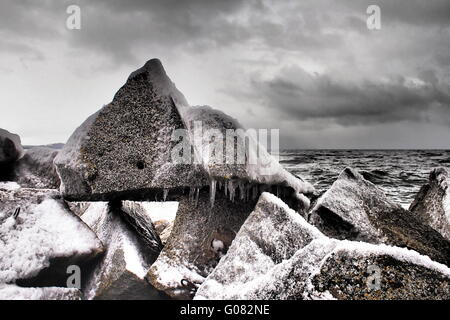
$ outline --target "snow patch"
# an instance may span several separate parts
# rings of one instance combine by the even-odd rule
[[[101,244],[93,232],[76,217],[64,209],[58,201],[51,199],[47,199],[28,211],[22,211],[16,220],[11,216],[0,223],[0,240],[3,244],[0,248],[0,282],[12,282],[17,279],[32,277],[38,274],[40,270],[50,265],[49,260],[58,257],[70,257],[78,255],[89,255],[101,248]],[[5,216],[5,212],[1,216]]]

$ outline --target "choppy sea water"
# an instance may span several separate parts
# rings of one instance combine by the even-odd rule
[[[357,170],[374,183],[384,190],[388,197],[405,208],[408,208],[423,184],[427,182],[430,171],[434,168],[439,166],[450,167],[450,150],[285,150],[280,153],[279,161],[288,171],[301,176],[314,185],[317,190],[324,191],[328,189],[337,178],[342,170],[347,167],[351,167]]]

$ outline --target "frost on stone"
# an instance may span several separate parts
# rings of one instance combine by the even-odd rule
[[[29,279],[38,275],[42,270],[52,266],[53,259],[64,260],[81,264],[91,259],[103,251],[102,244],[96,236],[81,220],[66,209],[60,200],[46,198],[50,195],[41,191],[41,202],[34,202],[32,197],[37,195],[31,191],[19,191],[15,193],[0,193],[0,197],[3,201],[0,206],[0,261],[0,282],[7,283],[13,283],[17,280]],[[22,196],[26,198],[20,200]]]
[[[433,260],[450,265],[450,241],[446,240],[443,236],[414,214],[389,200],[383,191],[372,183],[366,180],[356,171],[350,168],[346,168],[328,191],[321,196],[310,213],[309,221],[316,226],[328,236],[339,239],[345,239],[363,241],[376,244],[383,243],[412,249],[431,257]]]
[[[77,200],[112,200],[118,196],[122,199],[133,200],[146,200],[149,193],[162,195],[164,201],[173,194],[179,195],[182,188],[201,188],[210,186],[211,196],[211,205],[215,205],[216,183],[228,183],[230,187],[230,200],[245,201],[245,193],[254,186],[280,186],[295,194],[308,194],[314,191],[312,185],[290,174],[267,151],[265,146],[252,135],[247,133],[237,121],[224,113],[206,106],[191,107],[181,93],[167,75],[160,61],[152,58],[141,68],[132,73],[123,87],[119,89],[111,103],[85,121],[83,125],[74,132],[69,141],[55,159],[55,163],[62,181],[61,191],[66,199]],[[180,130],[185,133],[184,139],[192,157],[185,163],[179,163],[172,157],[179,144],[173,135]],[[223,155],[229,154],[220,146],[233,149],[231,159],[226,158],[220,161],[209,153],[212,149]],[[237,143],[232,143],[227,147],[224,143],[229,130]],[[236,188],[242,189],[240,198],[234,198]],[[208,135],[210,131],[222,134],[221,138]],[[246,155],[245,139],[251,141]],[[307,202],[305,197],[298,197],[306,208]],[[200,122],[203,129],[199,133],[196,126]],[[235,157],[242,157],[244,161],[235,159],[234,151],[238,152]],[[256,159],[255,163],[247,159]]]
[[[293,212],[279,199],[272,195],[264,193],[254,211],[243,225],[226,255],[198,289],[195,299],[313,299],[448,299],[450,295],[450,268],[416,252],[403,248],[333,239],[326,237],[297,214]],[[381,290],[374,290],[368,285],[369,277],[368,266],[376,265],[381,271]]]
[[[106,249],[105,255],[98,263],[83,289],[86,299],[151,299],[158,295],[155,291],[144,279],[148,269],[156,257],[147,247],[146,243],[142,241],[126,223],[116,211],[110,209],[108,203],[104,202],[93,202],[82,216],[82,220],[93,230],[102,241]]]
[[[21,287],[14,285],[0,284],[0,300],[81,300],[82,296],[81,292],[75,288],[50,287],[34,288],[33,287],[27,288]]]
[[[158,258],[150,268],[147,278],[157,289],[165,292],[172,297],[180,299],[191,299],[195,288],[201,284],[206,276],[213,270],[230,246],[237,232],[254,207],[255,202],[231,202],[223,194],[218,192],[215,201],[215,205],[211,208],[210,196],[207,190],[194,190],[191,194],[180,198],[177,214],[172,228],[171,234]]]
[[[435,169],[430,173],[429,182],[422,187],[410,207],[411,212],[422,222],[430,226],[434,229],[442,234],[446,239],[450,241],[450,172],[445,168],[441,167]]]
[[[239,231],[228,252],[198,291],[196,298],[221,299],[249,299],[254,295],[259,283],[264,279],[276,268],[294,255],[300,249],[307,245],[314,239],[321,239],[326,237],[318,230],[309,224],[297,213],[291,209],[277,197],[267,192],[262,194],[255,208]]]

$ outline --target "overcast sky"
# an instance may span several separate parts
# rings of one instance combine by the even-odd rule
[[[49,1],[0,0],[0,127],[21,135],[23,144],[42,144],[66,141],[72,132],[90,115],[109,102],[131,72],[152,58],[160,58],[168,74],[192,105],[209,105],[230,114],[248,128],[280,128],[281,146],[292,148],[450,148],[450,0],[387,0],[383,1],[347,0],[272,1],[252,0],[189,0],[93,0]],[[67,5],[76,4],[81,8],[81,30],[66,29]],[[368,30],[366,9],[371,3],[381,7],[381,30]]]

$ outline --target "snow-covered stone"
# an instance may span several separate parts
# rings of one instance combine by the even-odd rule
[[[450,240],[450,172],[445,168],[441,167],[433,170],[430,175],[428,184],[424,185],[419,192],[410,207],[410,211],[421,221],[439,232],[448,240]]]
[[[450,295],[450,268],[408,249],[328,238],[308,223],[279,199],[272,195],[264,193],[255,209],[245,222],[229,249],[227,254],[198,289],[195,299],[374,299],[448,299]],[[374,275],[373,270],[380,271]],[[374,280],[373,275],[380,277]]]
[[[219,145],[224,150],[227,130],[234,132],[244,129],[236,120],[217,110],[207,107],[191,107],[166,74],[159,60],[155,59],[149,61],[141,68],[131,74],[126,83],[116,94],[112,102],[90,117],[76,130],[62,150],[54,160],[62,182],[61,191],[65,198],[75,200],[113,200],[117,198],[132,200],[141,200],[150,199],[161,194],[165,198],[167,194],[178,195],[186,188],[199,188],[210,186],[212,204],[214,200],[215,187],[218,182],[232,186],[242,184],[249,188],[253,185],[277,185],[290,191],[293,200],[306,199],[293,196],[300,193],[310,193],[314,191],[312,185],[290,174],[274,159],[258,141],[251,143],[247,156],[247,161],[238,159],[232,164],[225,155],[219,162],[216,157],[211,157],[210,150],[216,150]],[[171,156],[180,145],[179,137],[174,136],[178,129],[184,130],[183,138],[192,157],[188,157],[187,163],[180,163]],[[251,134],[237,139],[237,148],[233,143],[228,146],[238,150],[244,150],[245,137],[253,141]],[[215,130],[221,134],[221,138],[213,139],[206,133]],[[197,130],[198,123],[202,129]],[[217,152],[224,155],[228,152]],[[306,202],[300,206],[306,207]]]
[[[156,299],[161,298],[160,293],[155,290],[144,278],[150,266],[157,257],[153,250],[149,250],[148,244],[140,239],[123,219],[122,214],[115,209],[110,208],[107,202],[93,202],[81,217],[96,233],[103,243],[106,248],[106,254],[102,258],[94,267],[93,271],[83,286],[83,291],[86,299]]]
[[[173,130],[186,128],[177,107],[188,107],[186,100],[167,76],[159,60],[155,59],[149,61],[140,69],[132,73],[125,84],[116,94],[112,102],[90,117],[76,130],[62,150],[54,160],[62,182],[61,191],[66,198],[80,199],[109,200],[120,195],[124,197],[131,194],[135,197],[144,190],[147,195],[154,189],[175,188],[183,186],[203,186],[208,184],[207,175],[199,165],[192,164],[179,164],[171,161],[171,152],[178,142],[172,139]]]
[[[334,238],[364,241],[375,244],[381,243],[410,248],[430,257],[436,261],[450,265],[450,242],[431,227],[421,222],[415,215],[389,200],[383,191],[372,183],[366,180],[356,171],[350,168],[346,168],[328,191],[321,196],[310,213],[309,221],[327,235]]]
[[[278,198],[269,193],[263,193],[260,198],[255,208],[239,231],[228,252],[198,291],[197,296],[212,299],[250,299],[253,295],[254,285],[259,279],[263,278],[278,265],[289,259],[300,249],[307,245],[314,239],[326,238],[319,230],[309,224],[296,212],[291,209]]]
[[[21,287],[14,285],[0,284],[0,300],[81,300],[82,296],[81,291],[75,288],[50,287],[28,288]]]
[[[78,265],[83,271],[87,263],[104,251],[102,245],[96,236],[80,219],[69,211],[61,200],[57,199],[58,195],[57,190],[33,189],[17,189],[15,190],[0,190],[0,283],[18,283],[30,285],[48,286],[57,285],[66,285],[67,273],[67,267],[71,265]]]
[[[18,161],[16,163],[14,167],[15,181],[19,183],[22,187],[35,188],[59,188],[60,182],[56,169],[53,163],[54,159],[59,151],[48,147],[35,147],[26,150],[22,158]]]
[[[241,202],[232,202],[221,192],[217,194],[215,206],[211,207],[210,198],[207,190],[199,190],[199,194],[191,198],[187,196],[180,199],[177,213],[171,234],[166,243],[163,250],[156,261],[151,267],[147,276],[149,280],[156,288],[165,292],[175,298],[183,298],[187,299],[192,297],[192,292],[214,268],[220,259],[227,250],[245,220],[254,207],[255,201]],[[222,242],[223,248],[217,251],[214,243]]]

